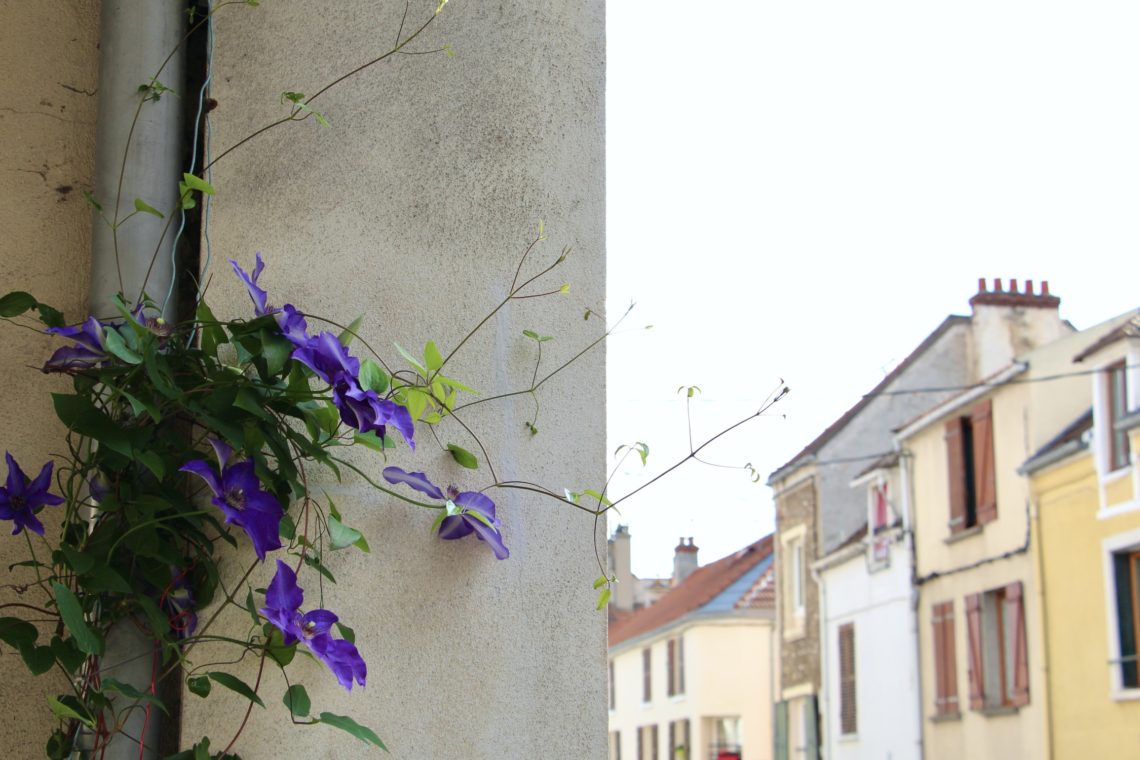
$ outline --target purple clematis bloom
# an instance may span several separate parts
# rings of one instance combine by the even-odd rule
[[[267,292],[258,285],[258,280],[264,268],[264,263],[259,251],[256,255],[256,264],[252,275],[245,272],[234,259],[230,260],[232,268],[245,285],[255,307],[255,316],[260,317],[272,314],[276,319],[283,335],[300,349],[313,339],[307,334],[307,324],[302,314],[291,304],[286,304],[279,309],[269,304]]]
[[[0,520],[12,520],[15,525],[11,535],[16,535],[26,528],[42,537],[45,528],[35,515],[43,506],[61,504],[65,500],[48,492],[51,482],[53,462],[47,462],[33,482],[23,472],[10,453],[6,452],[8,475],[5,486],[0,488]]]
[[[48,328],[45,332],[75,340],[75,345],[61,347],[54,352],[43,367],[43,372],[66,372],[74,370],[88,369],[108,359],[105,344],[105,325],[92,316],[82,324],[59,328]]]
[[[451,540],[462,538],[474,532],[478,538],[489,544],[498,560],[509,558],[509,551],[502,541],[501,522],[496,516],[495,505],[489,497],[477,492],[459,492],[455,486],[449,486],[445,493],[421,472],[409,472],[393,466],[383,469],[383,477],[391,484],[402,483],[434,499],[446,500],[462,510],[457,514],[450,514],[441,521],[439,529],[440,539]],[[476,517],[473,513],[480,515],[486,520]]]
[[[320,378],[331,385],[333,390],[333,402],[340,412],[342,421],[347,425],[362,432],[375,431],[382,439],[389,424],[399,431],[411,449],[415,450],[414,433],[414,422],[406,408],[390,400],[380,398],[375,391],[363,388],[359,381],[360,361],[349,354],[346,348],[332,332],[322,332],[294,351],[292,357],[308,367]]]
[[[303,592],[297,585],[295,572],[285,563],[277,559],[277,571],[266,591],[266,606],[259,611],[276,627],[281,631],[285,646],[302,640],[316,657],[330,668],[340,684],[348,691],[352,690],[354,682],[364,687],[368,668],[353,643],[343,639],[333,639],[330,628],[338,621],[337,615],[327,610],[318,609],[302,614],[299,609],[303,601]]]
[[[248,460],[229,464],[234,454],[233,449],[221,440],[211,438],[210,442],[214,448],[220,467],[220,472],[202,460],[192,460],[179,469],[197,475],[203,479],[214,494],[211,500],[225,515],[225,523],[240,526],[249,536],[259,559],[264,560],[267,552],[281,548],[279,526],[284,513],[282,506],[274,496],[261,488],[261,484],[254,471],[254,463]]]
[[[267,292],[258,285],[257,281],[264,268],[264,264],[260,252],[256,252],[256,264],[252,275],[246,273],[233,258],[229,260],[234,271],[244,283],[255,306],[255,315],[259,317],[278,311],[269,305]]]

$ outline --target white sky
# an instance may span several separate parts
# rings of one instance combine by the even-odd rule
[[[770,418],[756,421],[708,451],[714,462],[755,465],[764,480],[874,385],[949,313],[966,314],[979,277],[1048,280],[1065,316],[1081,329],[1139,305],[1140,197],[1140,2],[1081,2],[773,2],[704,5],[668,0],[650,4],[609,0],[607,11],[607,233],[610,318],[637,301],[629,325],[654,329],[623,332],[608,347],[608,427],[611,453],[619,443],[641,440],[651,445],[649,467],[628,466],[610,488],[618,496],[687,453],[682,383],[702,386],[692,410],[697,440],[754,411],[782,376],[793,390]],[[771,531],[774,522],[770,491],[743,472],[688,464],[680,474],[651,487],[619,508],[633,535],[633,570],[642,577],[671,574],[673,549],[680,535],[694,536],[705,564]]]

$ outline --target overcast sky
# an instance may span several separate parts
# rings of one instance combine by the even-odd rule
[[[612,0],[607,3],[607,249],[610,317],[637,301],[629,329],[613,339],[608,348],[608,427],[611,452],[620,442],[645,441],[650,445],[649,466],[625,466],[611,489],[618,496],[688,452],[682,384],[702,387],[692,407],[696,441],[753,412],[782,377],[793,390],[774,412],[709,448],[709,461],[757,467],[763,483],[752,484],[747,472],[693,465],[626,502],[609,524],[628,523],[633,537],[633,570],[642,577],[669,574],[678,536],[694,536],[705,564],[772,531],[774,506],[763,480],[868,391],[950,313],[966,314],[979,277],[1048,280],[1064,316],[1083,329],[1139,305],[1140,197],[1140,2],[765,2],[702,6],[670,0],[649,4]]]

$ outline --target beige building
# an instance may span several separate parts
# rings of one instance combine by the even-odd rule
[[[631,613],[614,612],[609,630],[609,758],[613,760],[762,760],[772,757],[771,717],[773,704],[772,644],[775,592],[771,536],[715,562],[695,569],[654,604]]]
[[[903,495],[915,520],[916,581],[919,587],[920,675],[925,757],[931,760],[968,757],[1048,758],[1047,665],[1037,564],[1039,547],[1032,530],[1033,505],[1029,482],[1017,471],[1028,458],[1089,406],[1089,378],[1074,374],[1073,357],[1112,327],[1111,322],[1076,334],[1058,315],[1059,299],[1045,293],[1017,292],[1016,283],[1008,290],[982,291],[972,299],[976,320],[989,326],[972,354],[985,379],[917,417],[898,432],[904,482]],[[998,361],[1012,349],[1013,361]]]

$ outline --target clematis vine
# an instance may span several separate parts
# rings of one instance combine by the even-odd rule
[[[421,472],[409,472],[394,466],[383,469],[383,476],[387,482],[394,484],[404,484],[432,498],[446,501],[448,506],[446,514],[439,523],[439,538],[446,540],[453,540],[462,538],[473,533],[481,540],[489,544],[496,558],[501,560],[509,557],[509,551],[503,542],[501,531],[501,521],[497,518],[494,502],[484,494],[476,492],[461,492],[453,485],[449,486],[446,493],[433,483]]]
[[[105,334],[106,326],[93,316],[81,324],[59,328],[47,328],[46,333],[74,340],[75,344],[57,349],[42,367],[44,372],[66,372],[91,368],[107,359],[108,355],[105,344]]]
[[[299,641],[304,642],[314,656],[328,667],[346,690],[351,691],[354,683],[365,686],[367,671],[366,664],[353,643],[344,639],[333,638],[331,630],[333,625],[338,622],[338,617],[328,610],[317,609],[301,614],[300,608],[304,600],[303,592],[297,584],[295,572],[283,561],[277,559],[277,570],[266,591],[266,607],[259,610],[266,619],[281,631],[285,646],[291,645]]]
[[[211,502],[225,514],[225,523],[240,526],[249,536],[259,559],[264,560],[268,552],[282,547],[278,530],[285,510],[274,496],[261,488],[261,484],[254,471],[254,462],[246,460],[230,464],[235,452],[227,443],[215,438],[209,438],[218,459],[220,470],[216,470],[203,460],[192,460],[181,467],[180,471],[192,473],[203,479],[213,493]]]
[[[40,536],[44,535],[44,527],[35,515],[45,506],[62,504],[64,499],[48,492],[51,482],[53,463],[48,461],[34,480],[28,479],[10,453],[6,452],[5,456],[8,468],[8,476],[4,487],[0,487],[0,520],[10,520],[14,523],[13,536],[26,529]]]

